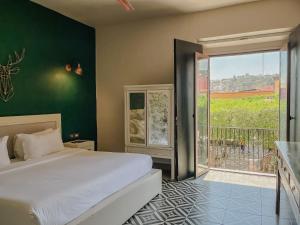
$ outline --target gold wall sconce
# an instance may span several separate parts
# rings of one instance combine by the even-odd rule
[[[74,71],[75,73],[76,74],[80,76],[83,75],[83,69],[81,68],[81,64],[79,63],[74,63],[70,64],[66,64],[65,69],[67,72],[71,72]]]

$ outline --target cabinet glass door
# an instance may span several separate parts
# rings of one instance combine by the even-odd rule
[[[147,91],[147,103],[148,132],[148,145],[150,146],[152,145],[165,147],[170,146],[170,121],[171,111],[170,113],[171,105],[171,90],[157,90],[153,91]]]
[[[146,99],[146,93],[144,92],[129,92],[128,96],[129,100],[128,119],[129,126],[128,127],[128,140],[130,144],[139,145],[145,145],[146,143],[146,119],[145,121],[146,115],[146,109],[145,105]]]

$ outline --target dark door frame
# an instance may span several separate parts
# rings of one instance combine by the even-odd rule
[[[182,180],[187,178],[194,177],[194,156],[195,142],[188,143],[192,141],[186,140],[186,143],[179,143],[178,138],[178,124],[181,120],[183,116],[180,118],[178,117],[178,101],[182,104],[182,89],[176,90],[180,87],[177,82],[179,80],[177,76],[182,76],[182,74],[191,76],[191,73],[187,73],[187,69],[193,69],[193,83],[191,88],[186,88],[184,93],[187,97],[190,93],[194,97],[195,90],[194,86],[195,82],[194,78],[195,70],[195,52],[203,53],[203,49],[201,45],[177,39],[174,39],[174,100],[175,98],[174,105],[175,108],[174,113],[174,139],[175,163],[175,175],[177,180]],[[195,136],[194,123],[193,126],[193,130],[191,135],[189,130],[185,130],[185,128],[192,128],[188,125],[185,127],[180,126],[180,133],[185,136],[184,139],[190,139],[192,134],[194,140]],[[193,97],[193,109],[190,110],[193,114],[195,111],[195,101]],[[183,146],[179,151],[178,145]],[[186,119],[191,119],[190,117],[185,115]],[[195,124],[194,115],[190,115],[194,117],[192,118]],[[182,115],[187,112],[179,112]],[[192,149],[186,149],[193,145]],[[191,123],[187,120],[187,124]],[[193,63],[191,64],[188,65],[188,63]],[[193,166],[190,164],[193,163]]]

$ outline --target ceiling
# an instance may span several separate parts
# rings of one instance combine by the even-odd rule
[[[135,10],[131,12],[126,12],[119,4],[116,0],[30,0],[58,12],[64,15],[79,21],[88,25],[93,26],[127,22],[137,20],[155,17],[180,14],[196,12],[228,6],[262,0],[131,0],[132,5],[134,6]]]

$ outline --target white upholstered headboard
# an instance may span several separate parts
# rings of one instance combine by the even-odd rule
[[[8,150],[10,158],[14,158],[13,149],[13,140],[15,135],[19,133],[32,133],[44,130],[50,128],[57,129],[57,128],[61,129],[61,114],[45,114],[43,115],[36,115],[18,116],[14,116],[0,117],[0,137],[5,136],[9,136],[8,143]]]

